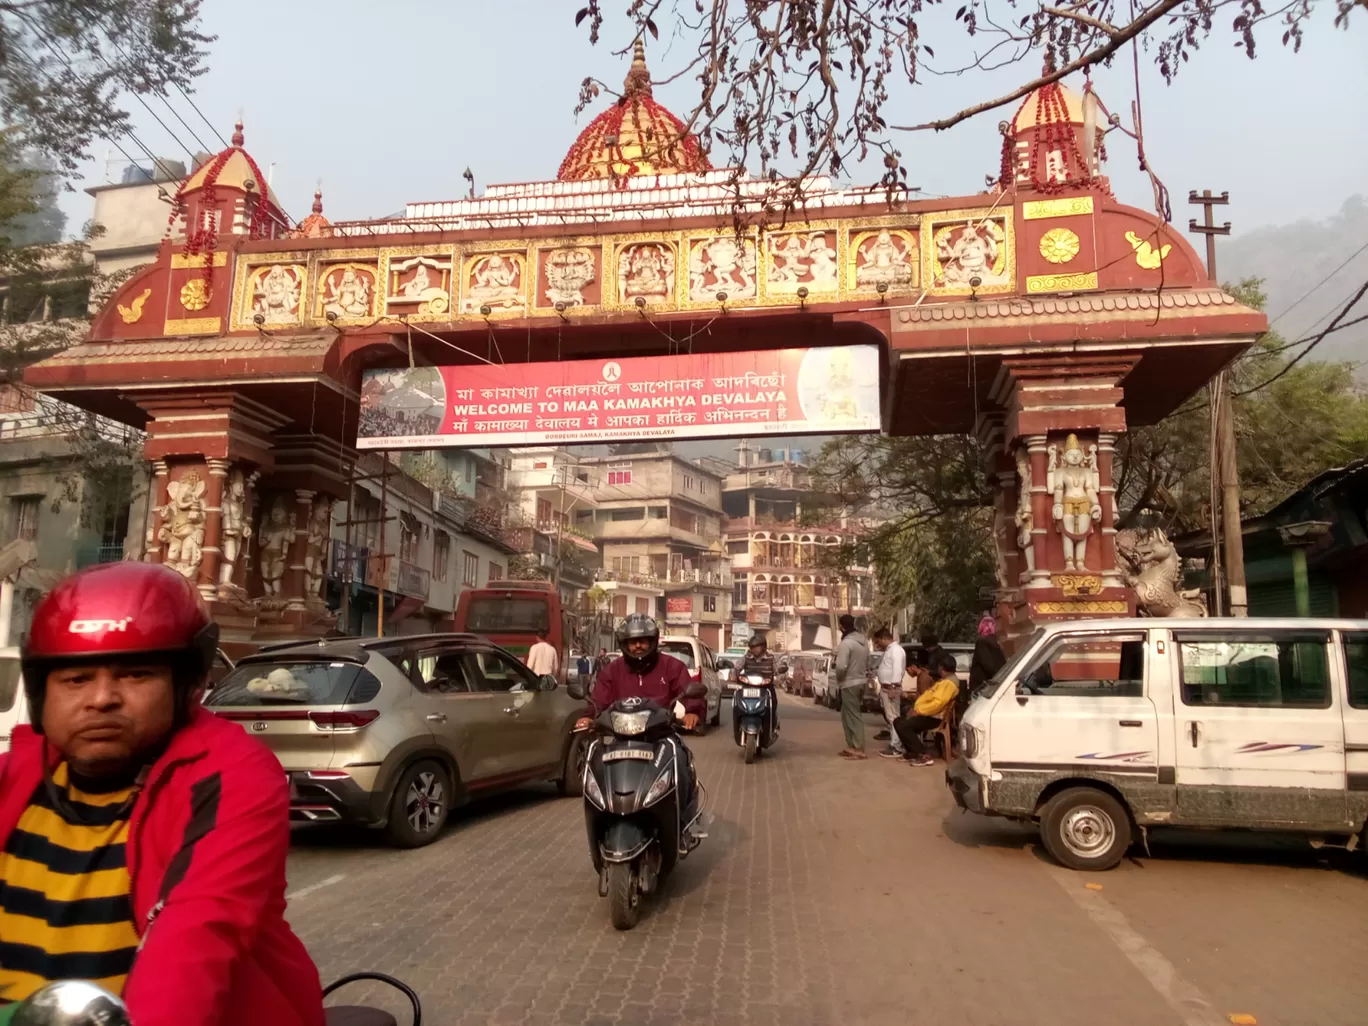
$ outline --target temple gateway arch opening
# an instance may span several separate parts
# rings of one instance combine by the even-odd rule
[[[986,446],[998,484],[999,613],[1009,638],[1057,617],[1134,615],[1138,600],[1117,566],[1113,460],[1118,435],[1171,413],[1266,329],[1266,319],[1210,282],[1195,251],[1169,224],[1114,197],[1078,96],[1057,82],[1028,97],[1005,129],[1000,176],[987,190],[944,199],[892,198],[880,188],[842,188],[822,177],[803,182],[804,206],[779,218],[765,211],[772,183],[717,168],[652,96],[639,49],[623,97],[583,131],[552,181],[488,187],[482,197],[410,204],[399,218],[331,223],[317,194],[310,216],[290,224],[237,129],[231,144],[184,179],[156,261],[139,269],[103,306],[86,341],[27,369],[26,382],[45,393],[144,430],[153,479],[144,558],[166,562],[193,580],[238,645],[332,630],[321,567],[336,558],[328,533],[365,451],[885,431],[896,435],[974,433]]]

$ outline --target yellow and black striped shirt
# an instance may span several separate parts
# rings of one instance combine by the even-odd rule
[[[134,787],[125,782],[116,790],[103,790],[86,781],[72,782],[64,763],[52,775],[74,811],[70,818],[56,807],[45,785],[39,784],[0,856],[0,1003],[21,1000],[49,981],[84,978],[120,994],[137,951],[138,937],[134,924],[125,849]]]

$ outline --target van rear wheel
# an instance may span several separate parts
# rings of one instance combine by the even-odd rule
[[[1104,871],[1115,867],[1124,857],[1130,846],[1132,837],[1131,821],[1127,810],[1116,798],[1104,791],[1089,787],[1077,787],[1065,790],[1054,796],[1043,809],[1040,818],[1041,835],[1045,848],[1056,861],[1068,868],[1081,871]]]

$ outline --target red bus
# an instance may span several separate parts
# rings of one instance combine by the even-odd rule
[[[558,658],[558,678],[564,683],[568,650],[574,639],[574,617],[562,605],[559,594],[549,581],[506,581],[475,589],[467,589],[460,594],[453,620],[455,631],[481,635],[524,659],[539,632],[545,632],[549,643],[556,649]]]

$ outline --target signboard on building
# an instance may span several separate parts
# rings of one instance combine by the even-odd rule
[[[872,431],[880,429],[880,349],[874,345],[843,346],[538,363],[405,368],[364,371],[357,445],[362,449],[410,449],[574,443],[632,439],[703,438]]]
[[[666,624],[689,623],[693,621],[693,597],[671,597],[666,599]]]
[[[739,644],[748,641],[752,634],[752,628],[750,624],[743,621],[734,621],[731,625],[731,634],[734,644]]]

